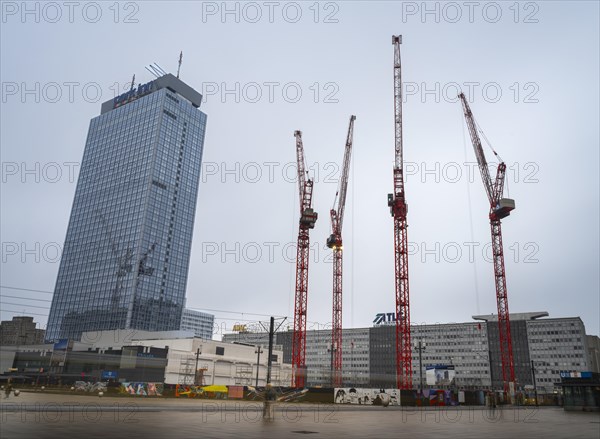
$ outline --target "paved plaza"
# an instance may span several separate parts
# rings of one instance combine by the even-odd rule
[[[125,437],[130,438],[197,438],[201,437],[220,438],[258,437],[273,438],[303,437],[376,438],[394,437],[419,438],[455,437],[460,438],[600,438],[600,413],[564,412],[561,407],[538,408],[532,407],[506,408],[491,410],[482,407],[442,408],[412,408],[315,404],[294,404],[278,403],[274,408],[272,421],[263,419],[263,404],[258,402],[175,399],[150,399],[22,392],[19,396],[1,400],[0,438],[62,438],[66,437],[99,438]]]

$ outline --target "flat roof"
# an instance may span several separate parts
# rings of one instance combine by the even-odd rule
[[[138,98],[161,89],[166,88],[190,101],[194,107],[199,108],[202,101],[202,95],[194,89],[170,73],[144,84],[140,84],[137,89],[135,88],[103,103],[101,107],[101,114],[103,114],[128,103]]]

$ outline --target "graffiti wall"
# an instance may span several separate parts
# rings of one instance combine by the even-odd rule
[[[131,395],[146,396],[162,396],[163,390],[163,383],[132,382],[123,382],[119,389],[120,393],[123,393]]]
[[[175,396],[177,397],[184,396],[190,398],[209,398],[224,399],[228,397],[229,390],[227,386],[221,385],[198,386],[190,385],[179,385],[179,383],[176,387]],[[240,386],[238,386],[231,386],[236,388]],[[242,395],[243,393],[243,386],[242,388]]]
[[[376,405],[381,405],[381,396],[379,395],[386,394],[390,396],[390,405],[399,405],[399,389],[375,389],[353,388],[334,388],[334,402],[340,404]]]

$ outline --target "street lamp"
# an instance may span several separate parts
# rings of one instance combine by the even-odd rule
[[[199,385],[198,381],[198,368],[199,356],[201,355],[201,351],[200,348],[197,348],[195,361],[195,365],[194,384],[195,386]]]
[[[534,360],[531,360],[531,368],[533,384],[534,388],[535,402],[536,407],[538,407],[538,396],[536,380],[535,373]]]
[[[260,346],[257,346],[255,352],[257,355],[257,365],[256,378],[256,382],[255,386],[258,387],[259,380],[259,376],[260,358],[260,354],[264,352],[263,351]]]
[[[331,353],[330,364],[330,374],[331,386],[333,389],[334,385],[334,352],[337,351],[337,347],[335,343],[332,343],[328,349],[329,350],[327,351]]]
[[[354,340],[351,340],[351,351],[350,370],[350,384],[354,386],[356,385],[354,382],[354,369],[353,371],[354,364],[353,366],[354,360],[354,353],[353,355],[354,347]]]
[[[422,398],[423,396],[423,376],[422,357],[422,351],[424,351],[426,347],[426,343],[423,343],[420,339],[414,346],[419,352],[420,382],[420,394]]]

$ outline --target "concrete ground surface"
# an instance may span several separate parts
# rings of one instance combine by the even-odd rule
[[[137,438],[231,438],[250,437],[273,438],[303,437],[320,438],[383,438],[387,437],[426,438],[570,438],[600,438],[600,413],[566,412],[561,408],[507,407],[492,411],[483,407],[412,408],[318,404],[276,403],[270,420],[263,419],[263,403],[258,402],[127,397],[103,397],[74,394],[22,393],[18,396],[0,397],[0,438],[113,438],[118,437]]]

